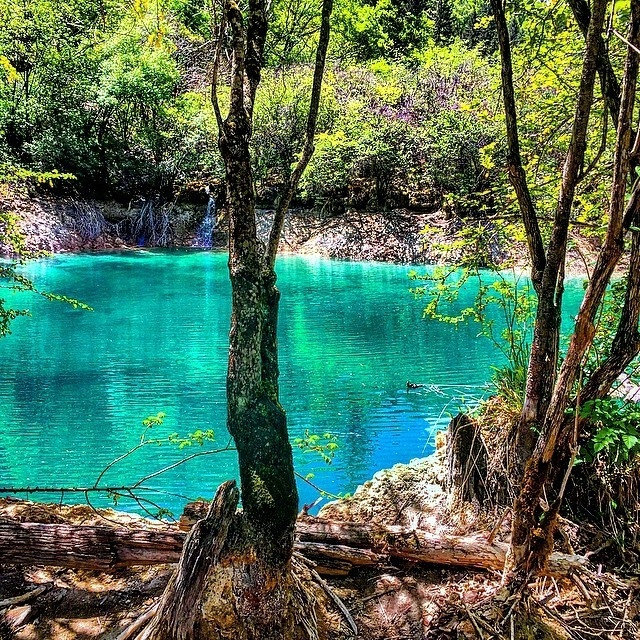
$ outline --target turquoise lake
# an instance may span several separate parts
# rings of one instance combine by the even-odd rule
[[[156,437],[213,428],[217,445],[225,445],[225,382],[230,304],[230,292],[225,253],[191,251],[137,251],[122,253],[62,256],[30,263],[25,270],[41,288],[74,297],[94,307],[91,313],[37,298],[21,296],[19,302],[31,310],[32,316],[15,320],[13,334],[0,341],[0,486],[92,486],[101,468],[139,442],[144,417],[161,411],[167,414],[163,425],[153,430]],[[343,262],[310,257],[282,256],[277,266],[282,294],[280,327],[281,399],[287,411],[292,439],[306,432],[336,434],[340,446],[330,466],[317,456],[295,451],[297,469],[302,475],[315,474],[312,481],[331,493],[351,492],[379,469],[431,453],[436,430],[444,428],[458,407],[487,393],[483,388],[500,358],[489,341],[478,336],[479,326],[472,323],[455,327],[421,318],[424,304],[409,293],[408,267],[388,264]],[[234,452],[198,458],[147,483],[160,491],[149,497],[178,514],[187,498],[210,497],[219,483],[238,474]],[[128,484],[194,451],[149,445],[110,470],[102,482],[112,485]],[[317,493],[302,481],[299,485],[301,503],[314,501]],[[581,289],[578,283],[569,287],[568,314],[575,306]],[[466,288],[459,304],[469,305],[476,291],[473,285]],[[407,380],[428,385],[408,392]],[[135,504],[123,500],[119,508],[140,510]],[[66,494],[66,501],[82,501],[82,495]],[[95,497],[95,505],[107,505],[106,498]],[[35,499],[56,499],[60,496],[37,495]]]

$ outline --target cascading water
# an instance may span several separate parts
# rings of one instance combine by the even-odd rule
[[[193,246],[197,247],[210,249],[212,246],[212,240],[216,219],[216,202],[214,197],[210,196],[206,208],[204,217],[198,228],[194,239]]]

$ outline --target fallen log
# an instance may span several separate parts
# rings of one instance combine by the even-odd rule
[[[494,541],[489,543],[483,535],[458,536],[432,533],[423,530],[394,525],[381,526],[308,517],[298,518],[296,533],[299,544],[322,544],[331,549],[346,548],[352,553],[357,549],[364,550],[380,557],[430,564],[486,569],[503,570],[508,544]],[[552,553],[547,571],[551,575],[564,575],[586,568],[589,563],[585,557],[560,553]],[[342,559],[334,552],[333,559]]]
[[[102,570],[106,571],[124,566],[151,565],[178,562],[186,534],[173,530],[130,529],[122,527],[74,525],[70,524],[47,524],[6,519],[0,521],[0,564],[35,565]]]
[[[489,543],[483,536],[452,536],[399,526],[386,526],[335,521],[307,516],[298,519],[296,550],[316,564],[318,572],[327,575],[344,575],[353,567],[378,565],[396,560],[461,567],[502,570],[508,545],[497,542]],[[35,523],[5,519],[0,521],[0,564],[57,566],[107,571],[128,566],[178,563],[186,533],[175,529],[130,529],[122,527]],[[553,553],[550,560],[549,574],[562,575],[581,570],[589,561],[581,556]]]

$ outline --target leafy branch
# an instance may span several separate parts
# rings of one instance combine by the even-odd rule
[[[163,411],[149,416],[142,421],[143,429],[138,443],[125,452],[108,463],[98,474],[93,484],[85,486],[50,486],[0,487],[0,494],[60,494],[61,500],[65,494],[82,494],[87,504],[99,515],[104,518],[92,504],[90,496],[96,494],[103,494],[109,497],[116,507],[122,498],[133,500],[145,514],[157,520],[174,517],[172,512],[148,497],[148,494],[161,494],[191,501],[197,499],[149,485],[147,483],[197,458],[236,450],[231,437],[223,447],[194,452],[150,473],[142,476],[131,483],[110,485],[102,482],[106,474],[119,464],[140,450],[152,446],[171,446],[181,450],[196,446],[201,447],[216,440],[214,430],[203,430],[199,429],[182,436],[176,432],[160,437],[152,437],[153,430],[162,425],[166,416]],[[326,433],[321,436],[310,433],[307,429],[303,438],[298,438],[293,442],[305,453],[318,453],[326,464],[331,464],[338,446],[336,436]],[[295,471],[297,477],[315,489],[321,496],[336,499],[340,497],[324,490],[312,482],[313,474],[303,475]],[[146,495],[139,494],[146,491]]]

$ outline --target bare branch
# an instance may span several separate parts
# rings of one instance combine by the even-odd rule
[[[502,0],[491,0],[491,4],[497,29],[501,59],[501,74],[508,147],[508,166],[509,178],[516,194],[526,232],[529,251],[532,264],[532,281],[537,292],[540,288],[542,275],[546,265],[546,256],[537,216],[529,188],[525,171],[522,164],[517,119],[516,102],[513,81],[513,71],[510,41],[504,6]]]
[[[235,451],[234,447],[227,445],[226,447],[215,450],[200,451],[185,457],[163,468],[145,476],[132,485],[130,489],[137,489],[145,482],[149,480],[165,473],[175,468],[184,464],[189,461],[199,457],[221,453],[227,451]]]
[[[323,0],[320,33],[317,47],[311,96],[306,128],[306,137],[301,155],[284,190],[279,199],[271,229],[267,249],[267,265],[272,268],[274,266],[286,214],[300,179],[306,168],[314,152],[314,140],[317,124],[322,88],[323,78],[330,35],[330,24],[333,7],[333,0]]]
[[[216,48],[213,65],[211,84],[211,92],[210,97],[214,112],[219,132],[223,130],[223,120],[221,112],[217,93],[218,87],[218,79],[223,41],[227,23],[226,5],[223,9],[218,31]]]

